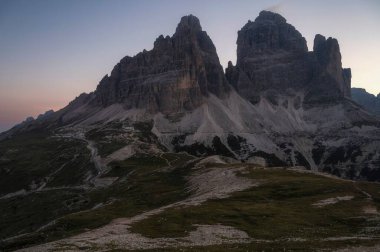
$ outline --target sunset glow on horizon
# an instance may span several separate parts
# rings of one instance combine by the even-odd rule
[[[380,73],[378,69],[378,60],[380,56],[380,35],[377,31],[380,26],[380,1],[372,0],[363,1],[359,0],[313,1],[290,0],[286,1],[268,0],[251,1],[247,0],[234,1],[222,0],[200,1],[138,0],[80,0],[51,1],[47,0],[0,0],[0,133],[30,116],[34,117],[50,109],[58,110],[66,105],[81,93],[94,91],[99,81],[105,74],[109,74],[115,64],[126,55],[132,56],[145,49],[150,50],[156,38],[160,35],[172,35],[181,17],[191,13],[199,18],[203,29],[209,34],[215,45],[222,65],[226,67],[229,60],[235,63],[237,31],[249,20],[254,20],[261,10],[270,10],[280,13],[306,38],[309,50],[312,50],[314,37],[317,33],[338,39],[341,50],[343,67],[349,67],[352,71],[352,87],[360,87],[375,95],[380,94]]]

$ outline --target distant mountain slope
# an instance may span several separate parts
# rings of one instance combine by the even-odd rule
[[[366,91],[365,89],[361,88],[351,88],[351,91],[352,99],[367,110],[368,111],[380,117],[380,93],[376,96],[367,92]]]

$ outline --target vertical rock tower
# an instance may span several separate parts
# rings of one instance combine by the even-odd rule
[[[133,57],[125,57],[113,69],[110,76],[105,76],[100,82],[95,92],[96,98],[96,103],[105,106],[115,103],[123,103],[126,109],[135,108],[143,108],[152,113],[160,112],[167,114],[193,110],[202,104],[204,98],[212,94],[220,98],[224,97],[229,90],[229,86],[224,74],[217,55],[215,46],[206,32],[202,30],[200,23],[197,17],[191,15],[182,17],[173,36],[161,36],[156,39],[153,50],[142,52]]]
[[[314,51],[308,52],[305,38],[291,25],[287,23],[285,18],[278,14],[267,11],[262,11],[254,22],[249,21],[238,33],[237,46],[237,63],[234,67],[231,62],[226,70],[226,77],[239,93],[254,104],[259,101],[262,93],[268,91],[284,91],[288,89],[299,90],[304,90],[306,94],[306,102],[320,101],[325,99],[350,97],[351,73],[350,69],[342,69],[341,56],[337,40],[331,38],[325,39],[322,35],[317,35],[314,41]]]

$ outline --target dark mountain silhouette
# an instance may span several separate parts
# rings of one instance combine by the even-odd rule
[[[380,117],[380,93],[376,96],[365,91],[367,90],[360,88],[353,88],[351,89],[352,99],[359,104],[368,111],[377,116]]]

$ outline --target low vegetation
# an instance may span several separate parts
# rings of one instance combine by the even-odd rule
[[[7,251],[52,241],[74,235],[103,226],[118,218],[127,218],[183,200],[190,196],[187,178],[192,175],[195,158],[189,155],[180,153],[169,153],[152,155],[138,154],[123,161],[114,161],[108,164],[108,170],[99,179],[115,179],[113,185],[102,187],[91,187],[91,184],[83,184],[85,177],[94,173],[94,166],[90,160],[91,156],[86,141],[54,137],[48,132],[31,132],[24,135],[20,135],[10,141],[3,141],[0,147],[0,188],[3,196],[0,201],[0,249]],[[210,251],[231,250],[235,251],[260,250],[268,251],[291,250],[331,250],[348,246],[377,244],[380,234],[380,215],[376,212],[380,205],[380,183],[356,182],[277,168],[267,169],[259,168],[246,164],[247,169],[237,175],[259,182],[259,186],[233,193],[229,198],[209,200],[200,205],[173,207],[132,224],[130,231],[137,233],[149,238],[162,238],[185,237],[195,230],[197,225],[224,225],[246,232],[254,241],[243,244],[228,244],[200,247],[166,248],[161,251]],[[130,132],[120,145],[110,142],[103,144],[106,136],[96,131],[86,133],[86,138],[96,143],[102,156],[106,156],[125,145],[128,139],[151,141],[154,145],[156,140],[147,133],[152,125],[146,124],[134,125],[134,132]],[[240,167],[242,164],[203,164],[201,169],[228,168]],[[108,125],[108,129],[117,135],[117,129],[123,125]],[[20,195],[7,197],[4,194],[25,190]],[[334,201],[337,197],[345,197],[349,200]],[[327,201],[328,203],[321,206],[315,203]],[[111,246],[109,250],[117,249]]]
[[[49,132],[41,131],[33,131],[15,136],[8,140],[1,142],[0,149],[0,196],[21,190],[32,190],[44,185],[54,187],[72,185],[80,185],[85,177],[87,172],[92,170],[90,163],[90,153],[83,142],[75,139],[65,139],[53,137]],[[59,173],[59,179],[48,179],[54,173]]]
[[[50,241],[66,237],[108,224],[112,219],[123,217],[130,217],[149,210],[178,201],[189,196],[185,189],[185,177],[190,171],[181,165],[192,157],[182,154],[165,154],[161,156],[146,156],[142,155],[118,162],[114,162],[110,164],[111,170],[102,177],[120,177],[117,181],[109,187],[90,190],[82,193],[81,196],[87,200],[84,202],[85,208],[77,208],[76,211],[70,214],[64,214],[59,211],[63,203],[70,199],[60,200],[66,194],[65,190],[57,191],[58,197],[54,194],[48,195],[56,199],[52,201],[51,211],[56,212],[58,216],[60,212],[62,216],[42,230],[19,238],[10,242],[6,242],[3,246],[8,250],[12,249]],[[40,207],[45,206],[39,211],[35,211],[36,208],[31,208],[27,205],[28,199],[33,201],[36,199],[32,197],[22,199],[24,210],[22,218],[18,220],[13,220],[16,225],[25,226],[28,222],[28,217],[33,217],[29,220],[38,223],[47,223],[45,212],[50,207],[42,201],[38,204]],[[13,232],[20,231],[20,228],[13,228]],[[170,168],[167,163],[172,161],[173,163]],[[3,201],[5,206],[9,203],[7,201]],[[0,223],[6,225],[9,221]],[[3,237],[9,237],[5,233]]]
[[[169,237],[184,237],[194,230],[196,224],[220,224],[237,228],[246,232],[252,238],[271,242],[233,245],[228,245],[229,248],[244,251],[248,249],[271,249],[268,251],[277,251],[281,249],[302,250],[309,249],[335,248],[345,246],[349,244],[373,244],[380,236],[380,216],[376,214],[365,214],[362,210],[370,204],[379,207],[380,185],[375,183],[363,182],[358,183],[310,174],[277,169],[250,169],[249,174],[241,175],[262,181],[261,186],[233,194],[230,198],[209,201],[199,206],[172,209],[146,219],[134,224],[131,230],[150,238]],[[313,204],[321,200],[346,195],[354,196],[352,200],[339,202],[321,207],[317,207]],[[217,251],[225,245],[204,248],[184,249],[184,251]],[[336,237],[353,237],[353,240],[338,241],[329,239]],[[372,195],[374,201],[370,201],[364,191]]]

